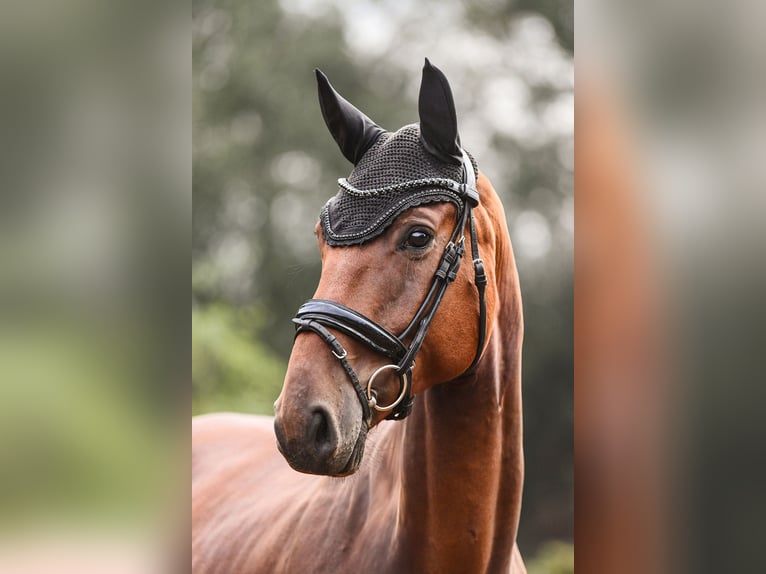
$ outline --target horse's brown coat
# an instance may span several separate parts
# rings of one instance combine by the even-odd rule
[[[520,510],[523,474],[520,363],[523,326],[518,278],[502,207],[489,181],[480,175],[478,184],[482,204],[475,210],[482,254],[488,271],[488,346],[474,374],[448,383],[470,364],[477,342],[477,301],[469,248],[457,280],[447,291],[418,358],[413,383],[417,397],[412,415],[403,422],[383,422],[369,431],[363,463],[351,477],[305,476],[291,469],[276,449],[271,418],[225,414],[201,416],[193,420],[192,496],[192,563],[195,574],[344,572],[403,573],[525,573],[515,542]],[[360,311],[396,332],[406,323],[425,294],[443,243],[421,260],[403,262],[387,253],[410,218],[430,221],[443,238],[454,224],[454,207],[442,204],[415,209],[401,216],[385,236],[358,248],[328,248],[319,237],[324,269],[316,296],[334,299]],[[346,443],[358,435],[362,410],[340,366],[315,334],[302,334],[296,341],[282,393],[275,408],[287,436],[302,437],[307,402],[322,402],[339,423],[354,415],[358,428],[342,429]],[[341,338],[362,381],[382,361],[349,338]],[[395,265],[405,265],[402,281],[385,280],[403,273]],[[395,395],[396,383],[389,380],[390,388],[380,390]]]

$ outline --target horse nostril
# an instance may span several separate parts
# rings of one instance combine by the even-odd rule
[[[324,458],[330,456],[335,450],[337,446],[337,437],[329,415],[323,407],[318,407],[313,410],[309,424],[308,431],[308,439],[313,444],[316,451],[320,458]]]

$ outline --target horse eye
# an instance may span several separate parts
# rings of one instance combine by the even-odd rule
[[[422,249],[428,246],[433,238],[433,236],[427,231],[420,229],[415,229],[409,233],[404,243],[404,247]]]

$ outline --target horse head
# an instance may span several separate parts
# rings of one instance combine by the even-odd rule
[[[317,72],[320,105],[325,122],[341,150],[354,167],[348,178],[339,180],[340,190],[325,206],[315,229],[323,268],[314,297],[300,309],[295,319],[297,332],[281,394],[275,404],[275,429],[279,449],[294,469],[308,473],[341,476],[354,473],[361,463],[368,431],[386,418],[398,420],[408,416],[414,397],[443,382],[452,381],[470,373],[480,357],[491,328],[498,297],[494,269],[499,202],[481,192],[487,180],[476,181],[477,171],[472,159],[460,146],[453,96],[444,74],[425,60],[419,98],[419,122],[389,133],[340,96],[321,72]]]

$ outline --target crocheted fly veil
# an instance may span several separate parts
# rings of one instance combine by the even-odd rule
[[[401,213],[415,206],[436,202],[451,202],[461,211],[463,203],[458,188],[465,177],[451,94],[439,85],[429,92],[426,80],[426,75],[442,74],[427,62],[420,99],[421,123],[406,126],[393,133],[385,131],[339,95],[321,72],[317,71],[320,103],[327,126],[344,154],[355,166],[348,178],[338,179],[339,191],[322,209],[320,216],[325,241],[331,246],[359,245],[380,236]],[[440,108],[448,113],[442,117],[435,114]]]
[[[444,201],[451,202],[460,207],[460,199],[450,188],[453,182],[462,180],[462,165],[446,164],[428,153],[420,141],[420,131],[418,125],[409,125],[394,133],[383,133],[365,154],[347,179],[339,179],[340,192],[323,207],[320,217],[325,239],[332,246],[361,244],[382,234],[398,215],[408,209],[421,204]]]

